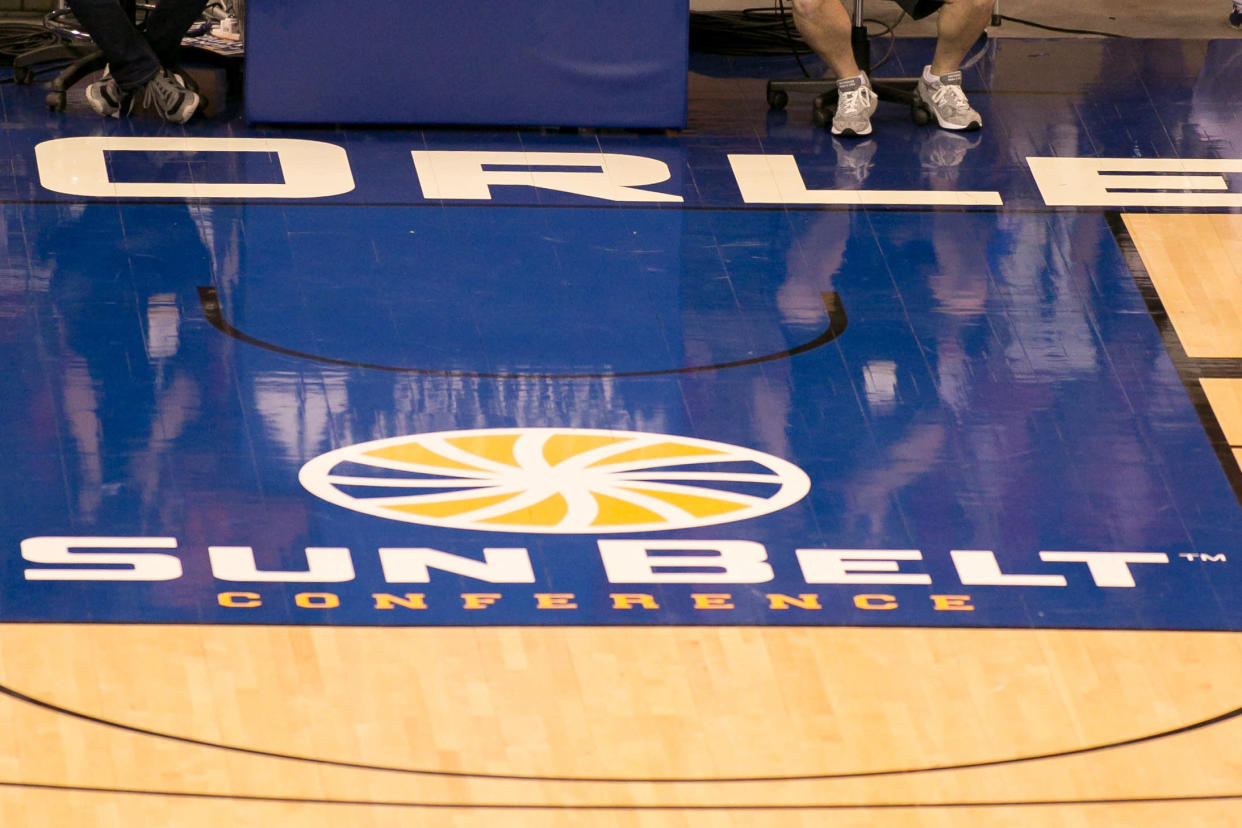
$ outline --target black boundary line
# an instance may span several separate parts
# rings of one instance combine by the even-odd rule
[[[762,204],[725,204],[719,205],[651,203],[497,203],[481,200],[473,202],[427,200],[423,201],[383,202],[329,200],[337,197],[326,197],[317,201],[224,198],[180,199],[157,199],[100,197],[92,199],[0,199],[0,206],[89,206],[102,204],[116,207],[137,206],[209,207],[213,206],[304,208],[397,208],[479,209],[582,210],[663,212],[729,212],[762,213],[807,212],[850,212],[864,210],[940,213],[1003,212],[1043,214],[1066,213],[1103,213],[1114,208],[1047,207],[1009,208],[999,205],[954,205]]]
[[[293,199],[191,198],[171,199],[103,197],[78,199],[0,199],[0,206],[88,206],[101,204],[118,207],[133,206],[169,206],[195,208],[220,206],[302,208],[391,208],[579,210],[691,212],[791,213],[850,212],[969,213],[989,212],[1026,215],[1110,215],[1118,211],[1118,207],[1066,205],[1062,206],[958,205],[877,204],[873,205],[843,204],[678,204],[637,202],[552,204],[540,203],[496,203],[492,201],[454,201],[432,200],[395,202],[349,201],[338,195],[313,201]],[[1161,213],[1236,213],[1233,207],[1168,207],[1160,207]]]
[[[444,629],[469,630],[528,629],[563,628],[605,630],[626,629],[691,629],[700,630],[723,629],[755,629],[808,630],[874,630],[1051,632],[1131,632],[1145,635],[1199,633],[1238,633],[1237,629],[1229,626],[1203,627],[1121,628],[1116,627],[1071,625],[1063,626],[998,625],[968,626],[946,623],[932,624],[895,623],[889,624],[831,623],[787,623],[751,624],[698,622],[637,624],[633,623],[556,623],[517,625],[504,623],[429,623],[425,624],[308,622],[291,624],[286,620],[258,621],[206,621],[199,623],[182,621],[140,620],[135,621],[43,619],[22,618],[4,621],[2,626],[29,626],[70,625],[84,627],[124,626],[128,628],[149,627],[184,627],[195,629],[214,627],[229,629],[292,627],[300,629],[390,629],[430,631]]]
[[[665,376],[731,369],[787,359],[817,349],[837,339],[848,328],[848,318],[837,292],[820,293],[829,317],[828,328],[814,339],[787,350],[746,359],[714,364],[644,371],[572,373],[516,372],[479,372],[429,369],[366,363],[321,356],[297,351],[270,343],[242,332],[224,318],[217,291],[214,287],[198,286],[198,293],[203,314],[214,328],[235,340],[287,356],[318,363],[343,367],[428,376],[493,380],[574,380],[619,379]]]
[[[5,685],[0,685],[0,695],[56,714],[142,736],[148,736],[184,744],[267,758],[301,762],[328,767],[444,778],[521,782],[548,782],[602,784],[701,784],[803,782],[869,778],[988,768],[1076,756],[1151,742],[1203,729],[1242,717],[1242,708],[1236,708],[1212,717],[1168,730],[1113,742],[1065,750],[1002,759],[937,765],[904,769],[778,776],[679,778],[541,776],[438,770],[424,770],[301,756],[220,743],[162,732],[110,720],[66,708],[21,693]]]
[[[178,799],[228,800],[255,803],[330,805],[442,810],[514,811],[709,812],[782,812],[806,810],[827,811],[866,810],[963,809],[1018,807],[1138,805],[1202,802],[1242,801],[1242,794],[1211,794],[1185,796],[1041,800],[863,803],[746,804],[731,805],[575,804],[549,805],[517,803],[467,803],[357,800],[302,797],[290,797],[116,788],[8,781],[0,780],[0,788],[10,788],[76,793],[157,796]]]
[[[1188,356],[1175,330],[1171,320],[1120,212],[1112,212],[1107,215],[1108,223],[1125,261],[1195,409],[1235,496],[1242,506],[1242,470],[1200,383],[1203,378],[1242,378],[1242,358],[1192,358]]]

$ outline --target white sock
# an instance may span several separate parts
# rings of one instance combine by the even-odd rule
[[[925,82],[930,84],[939,82],[939,76],[932,73],[931,69],[931,65],[926,65],[923,71],[923,78]]]

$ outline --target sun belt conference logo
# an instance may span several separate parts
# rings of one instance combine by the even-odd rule
[[[755,450],[695,438],[626,431],[558,428],[514,428],[450,431],[377,440],[336,450],[307,462],[298,478],[307,491],[340,507],[387,519],[457,529],[503,532],[591,534],[674,530],[747,520],[783,509],[804,497],[810,489],[810,478],[794,464]]]

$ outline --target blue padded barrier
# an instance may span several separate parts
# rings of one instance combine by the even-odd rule
[[[398,0],[346,3],[335,0],[252,0],[247,4],[246,115],[251,122],[461,124],[677,128],[685,125],[689,0],[490,0],[486,3],[429,3]]]

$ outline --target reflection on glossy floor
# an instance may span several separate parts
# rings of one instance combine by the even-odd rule
[[[224,114],[184,130],[43,111],[39,90],[1,86],[0,295],[6,372],[0,622],[0,825],[478,826],[1236,825],[1242,810],[1239,574],[1242,324],[1242,127],[1234,92],[1242,64],[1239,42],[995,42],[966,83],[987,127],[971,136],[913,127],[902,110],[881,108],[874,139],[845,145],[810,126],[807,100],[767,113],[763,79],[791,67],[696,57],[689,129],[674,135],[540,131],[262,129]],[[921,64],[928,42],[903,40],[895,73]]]

